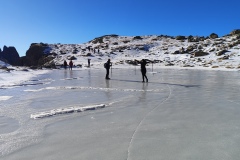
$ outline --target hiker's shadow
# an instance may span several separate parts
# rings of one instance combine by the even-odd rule
[[[149,84],[163,84],[173,86],[177,86],[189,88],[194,87],[198,87],[199,89],[200,85],[190,85],[182,84],[168,83],[153,82],[146,82]],[[133,83],[144,83],[141,81],[129,80],[115,79],[110,79],[114,81],[119,81]]]

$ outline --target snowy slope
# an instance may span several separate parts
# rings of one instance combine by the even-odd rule
[[[87,66],[87,60],[91,58],[91,64],[95,67],[102,67],[109,57],[111,59],[115,67],[126,67],[130,65],[126,62],[132,61],[135,59],[141,60],[142,58],[151,60],[155,60],[155,67],[169,66],[182,67],[219,68],[226,68],[237,69],[240,65],[240,46],[239,39],[235,36],[227,36],[214,39],[206,38],[202,41],[194,42],[188,42],[187,36],[185,40],[177,40],[176,37],[164,36],[125,36],[109,35],[107,36],[99,37],[87,43],[81,44],[48,44],[49,48],[44,52],[54,57],[54,63],[57,65],[62,65],[64,60],[74,59],[73,60],[75,66]],[[207,53],[209,55],[201,56],[194,56],[195,52],[199,52],[199,51]],[[228,51],[222,55],[218,56],[219,51]]]

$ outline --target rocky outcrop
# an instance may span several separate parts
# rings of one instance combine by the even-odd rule
[[[185,40],[187,38],[184,36],[176,36],[176,40]]]
[[[49,46],[43,43],[32,43],[29,49],[27,50],[26,55],[27,56],[21,57],[21,64],[24,66],[36,66],[41,67],[45,65],[45,64],[49,64],[49,63],[53,58],[47,56],[49,55],[44,52],[48,47]]]
[[[203,37],[197,37],[199,36],[194,37],[192,35],[188,36],[187,40],[188,38],[188,42],[196,42],[203,41],[207,38]]]
[[[3,49],[2,53],[0,49],[0,60],[1,60],[9,64],[17,66],[18,65],[20,65],[20,57],[16,49],[16,48],[11,46],[11,47],[4,46]]]
[[[240,29],[235,29],[237,30],[233,30],[230,34],[231,35],[235,35],[240,34]]]
[[[219,36],[215,33],[211,33],[213,34],[210,34],[210,38],[213,39],[219,38],[217,37]]]
[[[192,50],[197,49],[197,45],[191,45],[187,47],[186,52],[189,52],[187,53],[194,51]]]

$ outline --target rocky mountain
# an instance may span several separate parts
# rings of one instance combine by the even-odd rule
[[[64,60],[73,60],[75,66],[87,66],[88,59],[91,59],[91,64],[95,66],[102,66],[110,57],[115,67],[125,65],[125,66],[131,64],[135,66],[134,59],[148,59],[154,61],[154,66],[168,66],[191,67],[225,68],[230,68],[235,69],[240,68],[240,30],[235,30],[226,36],[220,37],[215,33],[210,34],[208,37],[192,36],[183,36],[181,35],[173,37],[174,36],[159,35],[137,36],[130,36],[108,35],[96,38],[84,44],[56,44],[32,43],[25,56],[21,58],[21,65],[28,66],[55,68],[55,66],[61,66]]]
[[[9,64],[14,65],[20,65],[20,57],[15,47],[10,47],[4,46],[3,49],[3,51],[0,50],[0,60],[1,60]]]
[[[240,30],[234,30],[228,35],[221,37],[214,33],[213,33],[207,37],[191,36],[175,36],[177,37],[163,35],[135,36],[106,35],[101,37],[96,38],[86,43],[82,44],[42,44],[42,56],[41,60],[42,64],[48,64],[62,65],[64,60],[74,60],[74,64],[77,66],[82,66],[87,65],[87,59],[92,59],[91,64],[96,66],[101,65],[109,58],[111,59],[115,66],[127,64],[135,64],[133,59],[141,59],[143,58],[153,60],[156,66],[169,66],[192,67],[226,68],[240,68]]]

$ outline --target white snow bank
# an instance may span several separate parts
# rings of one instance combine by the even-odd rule
[[[36,119],[48,117],[56,115],[70,113],[77,112],[81,112],[89,110],[94,110],[102,108],[105,108],[105,104],[100,104],[96,105],[92,105],[83,107],[72,107],[64,108],[54,109],[49,111],[36,113],[35,114],[31,114],[30,118]]]
[[[4,101],[9,99],[13,97],[11,96],[0,96],[0,101]]]
[[[45,90],[70,90],[68,89],[72,90],[74,89],[85,90],[93,90],[110,91],[115,91],[132,92],[160,92],[163,90],[161,89],[156,89],[144,90],[134,89],[130,89],[114,88],[109,88],[93,87],[77,86],[61,86],[57,87],[49,87],[33,90],[34,89],[29,90],[28,88],[28,90],[24,90],[24,91],[29,92],[37,92]]]
[[[48,70],[33,70],[27,69],[29,70],[16,68],[15,70],[9,71],[9,72],[4,70],[0,70],[0,87],[9,87],[17,85],[22,83],[26,81],[31,79],[32,78],[37,76],[38,75],[44,74],[50,71]]]

